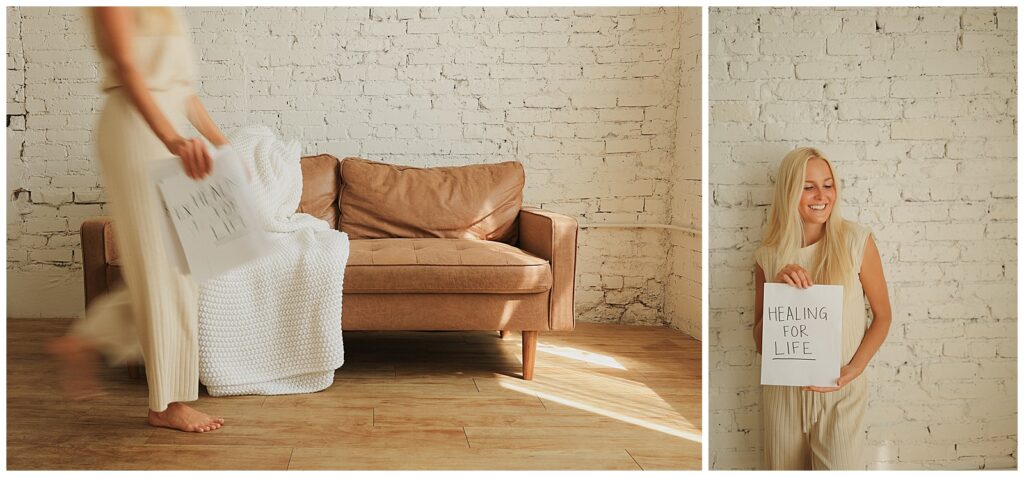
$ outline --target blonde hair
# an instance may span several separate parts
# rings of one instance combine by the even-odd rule
[[[779,167],[773,199],[761,246],[757,252],[772,252],[779,259],[775,261],[778,268],[794,262],[798,250],[804,245],[803,224],[798,210],[808,161],[812,159],[822,159],[828,166],[832,174],[836,198],[832,206],[832,211],[825,225],[825,231],[818,248],[813,270],[808,270],[814,283],[844,285],[852,278],[850,272],[853,268],[853,258],[848,242],[849,225],[840,212],[841,187],[833,164],[820,150],[809,147],[801,147],[789,152],[783,159]],[[763,270],[770,281],[779,270]]]

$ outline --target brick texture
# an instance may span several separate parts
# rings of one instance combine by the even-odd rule
[[[786,152],[799,145],[818,145],[834,160],[844,187],[844,215],[871,228],[883,260],[894,316],[890,335],[865,374],[872,384],[866,421],[866,468],[1016,468],[1016,100],[1016,8],[752,9],[711,8],[710,13],[710,243],[709,269],[710,466],[714,469],[758,468],[762,445],[758,359],[751,338],[754,291],[752,254],[760,241],[778,163]]]
[[[681,38],[699,34],[699,22],[682,23],[682,8],[188,8],[186,12],[199,63],[199,91],[216,122],[224,129],[260,122],[302,142],[305,154],[328,153],[424,167],[518,160],[527,168],[525,202],[578,217],[581,223],[667,224],[672,220],[679,95],[683,78]],[[102,106],[97,53],[80,8],[7,8],[8,48],[8,314],[12,316],[74,316],[82,307],[78,226],[85,217],[105,213],[105,200],[93,152],[92,131]],[[674,274],[668,265],[669,239],[665,229],[582,229],[579,236],[577,311],[580,320],[660,325],[669,324],[665,295]]]
[[[701,227],[701,130],[703,125],[700,99],[701,91],[701,17],[699,9],[684,9],[683,24],[680,46],[682,53],[682,79],[679,90],[680,101],[677,116],[676,163],[673,176],[672,224],[698,231]],[[701,311],[701,235],[672,229],[670,233],[669,244],[671,248],[669,282],[666,292],[666,308],[671,325],[699,339],[702,335]]]

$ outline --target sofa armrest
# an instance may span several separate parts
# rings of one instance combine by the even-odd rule
[[[111,217],[103,216],[86,219],[82,224],[80,230],[85,293],[85,303],[86,307],[97,297],[108,291],[107,274],[108,260],[105,243],[106,224],[112,221]]]
[[[574,304],[575,270],[577,246],[578,222],[572,217],[533,207],[523,207],[519,214],[519,236],[517,246],[527,252],[549,261],[552,274],[552,286],[549,302],[549,326],[551,330],[570,330],[574,328]]]

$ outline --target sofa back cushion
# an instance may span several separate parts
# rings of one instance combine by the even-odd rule
[[[496,241],[514,245],[518,238],[517,217],[522,204],[522,193],[525,182],[523,165],[514,161],[453,167],[420,168],[392,165],[348,156],[341,163],[341,191],[338,199],[340,216],[338,229],[348,234],[350,239],[405,238],[431,237],[440,238],[465,238]]]
[[[337,228],[338,216],[338,205],[337,200],[339,189],[339,160],[335,157],[328,154],[322,154],[315,156],[303,157],[300,162],[303,180],[303,188],[299,206],[297,212],[308,214],[326,221],[333,228]]]

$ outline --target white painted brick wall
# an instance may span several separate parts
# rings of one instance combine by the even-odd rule
[[[355,155],[398,164],[429,166],[520,160],[528,170],[524,201],[578,217],[581,223],[670,223],[681,67],[681,8],[263,8],[187,8],[199,65],[199,93],[222,129],[263,122],[286,136],[300,139],[307,154]],[[82,305],[78,226],[85,217],[105,212],[91,135],[101,105],[98,60],[80,8],[8,8],[8,276],[9,316],[73,316]],[[585,229],[579,233],[577,308],[580,320],[654,324],[667,324],[665,290],[669,283],[668,240],[665,230]]]
[[[709,345],[711,469],[755,468],[760,465],[762,439],[758,364],[751,337],[753,302],[753,252],[759,243],[772,191],[772,178],[783,155],[797,145],[819,145],[836,164],[845,188],[845,215],[871,228],[883,259],[894,315],[890,335],[866,374],[871,381],[867,428],[867,468],[1016,468],[1016,86],[1016,12],[1015,8],[767,9],[711,9],[710,14],[710,289]]]
[[[682,34],[680,40],[682,78],[679,89],[680,106],[677,115],[677,132],[672,200],[672,224],[685,228],[701,230],[701,132],[703,124],[701,110],[701,34],[701,14],[699,9],[686,9],[682,15],[683,32],[693,32],[688,35]],[[701,297],[701,235],[672,229],[670,233],[671,267],[669,274],[669,285],[666,292],[666,311],[672,326],[696,338],[701,339],[702,322]]]

